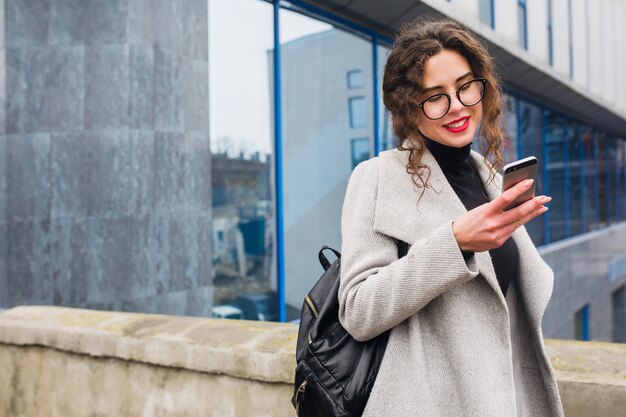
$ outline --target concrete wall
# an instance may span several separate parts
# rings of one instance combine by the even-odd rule
[[[0,282],[0,309],[23,304],[48,304],[105,309],[207,315],[211,298],[211,168],[208,128],[207,0],[84,0],[2,0],[0,10],[0,84],[6,91],[0,91]]]
[[[592,340],[603,341],[613,341],[613,320],[612,293],[622,286],[626,285],[626,269],[611,279],[609,273],[609,266],[612,260],[626,255],[626,223],[620,223],[603,230],[586,234],[563,242],[545,246],[540,249],[541,254],[554,271],[555,277],[553,296],[543,318],[543,332],[545,337],[564,339],[573,339],[575,335],[575,313],[589,303],[590,319],[590,336]]]
[[[528,49],[524,50],[518,18],[519,9],[518,1],[494,1],[495,31],[479,23],[479,1],[473,0],[464,1],[424,0],[423,2],[477,30],[480,34],[501,44],[507,49],[520,56],[524,56],[543,70],[555,75],[563,82],[572,81],[572,87],[578,87],[587,92],[608,109],[620,115],[626,114],[626,94],[620,94],[626,89],[626,80],[620,74],[626,73],[626,56],[623,52],[623,39],[626,39],[626,0],[552,0],[553,65],[550,67],[548,33],[548,0],[526,0]],[[572,57],[572,73],[570,78],[570,36],[573,50]],[[569,19],[571,4],[571,30]]]
[[[17,417],[43,415],[51,417],[98,416],[217,416],[222,417],[295,416],[291,401],[297,326],[289,324],[264,323],[93,311],[52,307],[19,307],[0,314],[0,416]],[[547,340],[547,349],[555,369],[567,417],[618,416],[626,407],[626,345]]]
[[[531,0],[526,2],[527,6],[528,42],[528,53],[532,55],[536,59],[545,64],[549,64],[549,48],[547,24],[548,22],[548,12],[547,1],[535,1]]]

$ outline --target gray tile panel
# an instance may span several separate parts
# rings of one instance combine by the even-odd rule
[[[36,251],[34,247],[37,243],[34,228],[38,222],[28,221],[15,221],[7,224],[5,230],[7,241],[6,253],[7,255],[6,261],[7,279],[5,290],[8,297],[8,303],[7,307],[23,304],[28,304],[41,303],[40,291],[35,279],[35,275],[39,265],[31,261],[32,257]]]
[[[206,62],[208,61],[208,25],[207,21],[208,7],[208,2],[205,0],[188,0],[181,9],[182,15],[182,26],[183,32],[182,49],[181,51],[183,55],[195,59]]]
[[[86,232],[85,222],[73,219],[54,221],[44,220],[13,222],[3,226],[1,230],[6,236],[5,250],[6,254],[6,276],[3,289],[7,292],[9,306],[25,304],[75,305],[85,300],[86,294],[85,280],[87,275],[85,250]]]
[[[54,45],[60,45],[85,44],[85,28],[90,23],[83,17],[87,15],[87,11],[90,1],[78,0],[54,0],[51,5],[50,10],[49,44]]]
[[[44,107],[48,121],[48,131],[53,132],[78,130],[83,128],[85,85],[84,67],[85,57],[85,49],[81,46],[69,47],[50,48],[46,72],[46,82]]]
[[[160,131],[179,132],[183,130],[182,121],[182,83],[180,69],[180,56],[170,53],[158,45],[154,51],[154,122],[154,126],[155,130]]]
[[[85,23],[85,39],[88,44],[98,45],[127,43],[127,28],[128,6],[129,0],[108,0],[104,1],[98,0],[87,1],[86,15],[82,19]]]
[[[86,131],[53,133],[50,155],[51,217],[56,219],[61,218],[85,218],[90,214],[93,203],[94,194],[98,192],[98,188],[94,186],[91,181],[92,160],[94,156],[89,145]]]
[[[8,170],[6,157],[7,151],[7,136],[3,134],[0,134],[0,225],[4,225],[7,221],[6,214],[8,198],[7,189],[7,178]]]
[[[51,195],[50,178],[50,148],[51,144],[50,135],[45,133],[38,134],[18,134],[6,136],[6,188],[7,192],[6,205],[6,218],[9,223],[24,221],[35,221],[48,218],[50,214]]]
[[[184,194],[184,175],[185,161],[183,145],[184,136],[179,133],[174,133],[156,132],[154,140],[154,197],[155,210],[161,212],[171,212],[177,209],[186,209]]]
[[[7,139],[6,135],[0,134],[0,309],[4,309],[8,307],[7,268],[7,231],[6,208],[8,197],[6,187],[7,189],[7,184],[6,180],[7,176],[6,151],[7,143]]]
[[[173,52],[178,53],[182,50],[184,42],[183,35],[184,31],[183,26],[183,15],[188,7],[187,2],[183,3],[179,1],[163,0],[154,0],[152,7],[154,11],[154,19],[153,23],[154,31],[154,42],[160,49],[165,50],[171,53]]]
[[[129,125],[131,129],[154,129],[154,114],[155,108],[154,101],[155,97],[154,92],[154,79],[155,75],[154,60],[154,49],[149,47],[142,46],[130,45],[129,50],[130,55],[129,60],[129,98],[130,102],[129,115]]]
[[[114,300],[123,300],[131,294],[141,294],[145,287],[135,277],[133,263],[134,257],[132,232],[134,219],[131,215],[123,217],[107,218],[93,218],[89,220],[88,258],[87,299],[88,303],[99,302],[110,302]]]
[[[89,179],[91,199],[89,211],[90,216],[117,216],[130,214],[136,206],[136,194],[135,179],[132,175],[133,151],[132,144],[127,130],[112,130],[89,133],[86,137],[86,147],[90,156]]]
[[[181,101],[184,130],[186,132],[209,132],[209,108],[208,85],[208,73],[209,75],[208,63],[197,60],[187,58],[183,58],[180,62],[181,75],[182,81],[182,96],[185,99]]]
[[[92,47],[86,47],[85,56],[85,126],[87,130],[116,129],[128,127],[129,111],[129,46],[121,44]]]
[[[6,46],[5,39],[6,30],[5,32],[6,24],[6,10],[5,3],[6,5],[6,0],[0,0],[0,49],[4,50]]]
[[[155,147],[154,132],[151,130],[129,130],[129,144],[131,151],[131,166],[132,186],[135,192],[134,204],[129,207],[131,211],[140,215],[154,213],[156,192],[155,185],[155,176],[157,172],[157,167],[155,164]]]
[[[0,47],[0,114],[0,134],[5,134],[7,131],[6,119],[7,113],[7,102],[6,63],[6,52],[4,48]],[[0,10],[0,31],[2,30],[2,25],[1,16],[2,12]],[[0,38],[2,36],[2,32],[0,32]],[[1,3],[4,0],[0,0]]]
[[[8,230],[8,225],[5,223],[0,223],[0,309],[6,309],[9,307],[8,286],[8,275],[7,271],[8,251],[8,238],[7,234]]]
[[[6,48],[7,107],[6,114],[6,133],[46,132],[48,125],[47,114],[44,107],[47,82],[47,78],[44,69],[48,64],[50,52],[48,48],[40,47],[36,48]]]
[[[5,24],[6,36],[5,41],[7,47],[28,46],[44,45],[48,42],[49,23],[51,0],[39,0],[35,1],[15,0],[5,0]]]
[[[133,168],[133,148],[127,130],[110,130],[112,131],[62,133],[53,135],[51,158],[52,213],[53,218],[73,217],[125,215],[131,213],[136,205],[136,178],[132,176]]]
[[[84,47],[54,47],[10,48],[6,50],[7,109],[6,118],[6,129],[8,133],[22,133],[73,130],[82,128],[85,86],[84,82]]]
[[[49,44],[71,45],[75,44],[88,45],[98,45],[124,43],[127,39],[127,32],[128,0],[109,0],[105,1],[93,0],[53,0],[50,7],[49,28]]]
[[[142,297],[162,295],[169,292],[171,276],[170,271],[170,252],[173,242],[170,241],[170,237],[168,233],[168,226],[171,215],[145,215],[137,218],[134,225],[135,229],[135,235],[134,250],[135,254],[134,261],[137,279],[141,281],[149,282],[149,286],[142,292]],[[139,296],[135,294],[128,294],[127,299],[131,299]]]
[[[155,7],[155,0],[130,0],[128,6],[127,40],[129,44],[142,46],[152,48],[155,42],[155,32],[159,32],[160,28],[154,24],[158,7]]]

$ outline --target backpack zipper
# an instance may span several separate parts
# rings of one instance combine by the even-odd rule
[[[318,317],[318,313],[311,299],[310,300],[308,293],[305,297],[305,300],[311,310],[313,314],[316,318]]]
[[[296,400],[296,414],[299,415],[299,409],[300,405],[301,397],[304,392],[306,388],[307,382],[306,378],[300,386],[299,386],[297,395]]]

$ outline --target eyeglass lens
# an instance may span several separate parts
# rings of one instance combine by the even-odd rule
[[[451,98],[448,94],[438,94],[427,99],[423,104],[423,110],[426,116],[431,119],[438,119],[443,117],[449,110]],[[483,81],[481,80],[473,80],[461,86],[457,93],[458,100],[465,106],[472,106],[478,103],[482,98],[484,90]]]

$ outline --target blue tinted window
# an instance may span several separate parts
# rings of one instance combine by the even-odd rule
[[[583,201],[586,191],[584,187],[584,152],[583,145],[578,124],[570,121],[567,126],[566,135],[568,150],[568,161],[567,165],[568,177],[566,183],[569,194],[569,228],[570,236],[574,236],[583,232]]]
[[[354,168],[361,162],[366,160],[370,158],[370,144],[368,138],[356,138],[351,140],[351,151],[352,167]]]
[[[525,0],[518,0],[518,37],[520,46],[524,48],[524,49],[528,49],[527,30],[527,9]]]
[[[521,151],[522,157],[535,156],[538,160],[536,189],[537,195],[544,194],[543,168],[545,161],[544,161],[542,137],[543,133],[542,128],[542,114],[540,108],[523,100],[518,100],[519,108],[518,110],[519,118],[517,122],[519,124],[518,129],[520,135]],[[542,245],[545,243],[544,234],[544,223],[545,215],[541,215],[525,225],[533,241],[537,245]]]
[[[568,161],[567,148],[564,141],[565,131],[565,118],[550,111],[546,112],[546,145],[547,153],[546,157],[548,181],[548,192],[552,199],[550,203],[549,218],[549,241],[552,242],[563,239],[568,236],[569,228],[566,210],[567,209],[569,196],[566,189],[566,181],[568,173],[567,167]]]
[[[607,173],[607,188],[609,192],[608,201],[609,207],[607,208],[610,219],[609,218],[610,223],[614,223],[620,220],[618,213],[618,196],[620,195],[617,172],[618,169],[617,164],[618,160],[617,155],[617,141],[613,135],[607,137],[607,155],[608,163],[607,165],[609,169]]]
[[[508,94],[504,94],[505,110],[505,117],[507,129],[507,138],[504,143],[504,164],[508,163],[518,159],[518,134],[517,111],[516,99]]]
[[[380,150],[387,150],[397,147],[397,138],[393,131],[391,114],[384,105],[383,101],[382,82],[384,74],[384,70],[387,59],[390,52],[390,48],[378,45],[377,50],[378,89],[379,93],[378,100],[378,136],[380,139]]]
[[[610,220],[610,211],[611,199],[610,195],[611,191],[611,157],[612,153],[609,143],[611,142],[607,136],[606,132],[600,131],[597,138],[597,153],[598,175],[599,201],[599,225],[603,227],[608,225]]]
[[[612,206],[611,217],[613,222],[618,222],[623,220],[623,204],[624,188],[626,185],[622,180],[623,176],[623,165],[624,157],[623,153],[624,149],[622,140],[613,137],[612,143],[611,144],[613,156],[612,161],[612,184],[613,182]]]
[[[359,97],[353,97],[349,99],[349,119],[351,128],[360,128],[367,127],[368,116],[367,109],[366,101],[365,97],[361,96]]]
[[[341,210],[348,181],[355,162],[368,156],[373,144],[370,137],[373,115],[373,92],[372,81],[373,45],[361,37],[293,11],[282,9],[280,13],[281,28],[290,28],[289,32],[281,29],[281,80],[283,171],[284,262],[286,317],[288,321],[299,318],[303,298],[320,276],[321,269],[316,254],[324,244],[340,249],[341,241],[340,229]],[[362,70],[363,88],[351,98],[337,92],[353,92],[347,88],[346,74],[356,69]],[[352,138],[362,138],[353,145]]]
[[[210,0],[209,5],[209,72],[211,105],[209,109],[212,158],[211,162],[213,247],[212,251],[213,269],[212,288],[214,317],[225,317],[224,310],[239,311],[239,317],[252,320],[277,320],[276,276],[273,264],[275,257],[275,216],[272,177],[273,152],[271,79],[274,75],[267,59],[273,52],[273,9],[271,4],[252,0],[229,2]],[[255,28],[255,36],[240,36],[240,24]],[[250,115],[242,124],[242,114]],[[247,13],[240,14],[244,7]]]
[[[588,304],[576,312],[575,317],[575,339],[577,340],[590,341],[589,314],[589,306]]]
[[[364,86],[363,73],[361,70],[352,70],[347,73],[347,78],[348,88],[352,89],[356,88],[360,88]]]
[[[618,145],[617,152],[618,150],[617,161],[618,165],[617,170],[617,175],[619,195],[617,196],[618,200],[618,212],[620,220],[626,220],[626,142],[622,138],[617,141]]]
[[[494,0],[479,0],[479,20],[493,28],[495,27],[494,10]]]
[[[580,130],[580,138],[583,148],[583,155],[584,189],[584,214],[585,212],[584,227],[585,231],[595,230],[598,226],[599,210],[598,182],[597,169],[595,136],[592,128],[588,126],[583,126]]]

